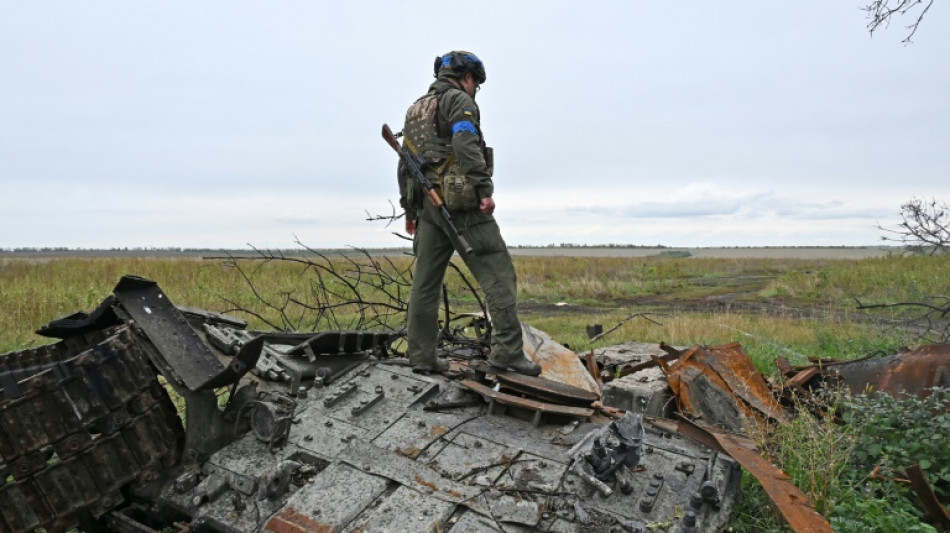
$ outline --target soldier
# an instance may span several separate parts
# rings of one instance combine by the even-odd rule
[[[540,374],[541,367],[524,357],[522,331],[516,308],[517,281],[513,264],[493,214],[492,150],[485,145],[480,125],[479,109],[474,99],[480,85],[486,81],[485,69],[478,57],[466,51],[453,51],[436,58],[434,68],[435,80],[427,92],[408,109],[403,134],[404,147],[425,159],[427,176],[438,189],[457,226],[463,229],[466,238],[474,250],[472,254],[460,254],[484,291],[493,327],[489,363],[494,367],[536,376]],[[455,234],[431,202],[422,202],[423,195],[401,160],[398,172],[401,205],[406,213],[405,230],[414,237],[413,245],[416,261],[408,313],[408,357],[416,372],[441,372],[448,369],[448,362],[436,356],[438,333],[438,308],[441,289],[448,262],[459,244]]]

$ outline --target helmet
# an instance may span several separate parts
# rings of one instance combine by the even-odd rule
[[[482,84],[486,82],[486,75],[484,66],[480,59],[473,53],[464,51],[451,51],[451,52],[435,58],[434,67],[434,76],[438,78],[440,75],[454,77],[463,77],[467,73],[472,73],[475,83]]]

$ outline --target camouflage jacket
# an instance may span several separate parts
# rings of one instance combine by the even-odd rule
[[[451,140],[450,144],[457,162],[462,171],[471,182],[480,198],[487,198],[493,195],[492,169],[486,159],[485,145],[480,124],[480,112],[475,100],[464,91],[457,88],[446,79],[441,77],[430,85],[429,92],[442,92],[438,102],[437,127],[440,134]],[[410,202],[408,197],[409,187],[415,185],[415,181],[400,162],[397,172],[400,189],[400,204],[406,214],[407,220],[416,220],[421,206],[420,202]],[[435,184],[440,182],[433,169],[426,169],[428,176]]]

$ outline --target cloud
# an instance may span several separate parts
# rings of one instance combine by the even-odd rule
[[[866,243],[876,240],[875,221],[894,219],[900,203],[914,196],[950,198],[946,177],[950,120],[945,52],[950,33],[939,31],[939,12],[915,45],[903,48],[890,32],[870,41],[859,13],[847,5],[764,6],[754,2],[693,5],[687,12],[667,4],[540,2],[495,2],[471,13],[471,48],[486,61],[490,78],[478,97],[488,142],[496,148],[496,200],[503,233],[511,244],[544,244],[567,241],[745,245]],[[313,2],[250,4],[173,2],[145,5],[106,0],[52,11],[32,2],[12,2],[0,9],[0,70],[7,74],[0,88],[0,228],[0,246],[232,246],[247,243],[283,247],[295,234],[312,246],[391,245],[393,227],[366,221],[365,211],[386,213],[395,197],[394,156],[378,136],[381,122],[399,129],[406,107],[430,83],[432,56],[462,45],[445,36],[402,32],[399,59],[381,60],[380,51],[393,49],[392,28],[438,26],[445,10],[426,0],[407,6],[378,1],[342,4],[330,11]]]
[[[754,190],[736,189],[709,182],[689,184],[673,189],[667,194],[654,192],[632,194],[635,200],[620,204],[611,204],[576,207],[568,209],[573,215],[584,216],[592,214],[613,217],[635,219],[718,219],[730,217],[739,217],[749,220],[776,218],[799,220],[813,220],[874,217],[882,215],[885,204],[878,198],[878,205],[873,206],[840,198],[829,197],[821,200],[816,200],[796,194],[771,190]]]

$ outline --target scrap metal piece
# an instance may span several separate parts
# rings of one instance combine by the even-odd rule
[[[291,373],[297,373],[304,378],[318,378],[324,384],[330,383],[341,375],[365,362],[371,353],[385,353],[385,347],[392,334],[391,332],[365,331],[326,331],[311,335],[304,340],[285,350],[277,359],[278,364]]]
[[[314,380],[316,385],[326,385],[367,361],[372,353],[385,354],[386,344],[394,333],[385,331],[326,331],[313,334],[293,332],[253,332],[229,325],[205,324],[203,328],[210,343],[226,354],[234,353],[245,343],[259,336],[263,337],[264,345],[262,353],[252,373],[268,381]]]
[[[588,407],[594,402],[600,399],[599,393],[544,377],[529,376],[515,372],[495,368],[483,361],[472,361],[469,366],[473,370],[495,375],[502,387],[549,402],[562,404]]]
[[[600,369],[595,359],[593,350],[585,354],[584,360],[587,367],[588,371],[598,384],[598,385],[602,385],[602,379]]]
[[[930,389],[934,387],[950,387],[950,344],[930,344],[916,347],[908,351],[883,357],[872,356],[847,362],[824,362],[818,365],[823,376],[839,378],[850,390],[853,394],[861,394],[870,391],[880,391],[892,395],[905,393],[924,397],[930,394]]]
[[[675,362],[668,364],[658,360],[682,412],[703,419],[707,425],[713,425],[739,432],[743,426],[743,417],[757,418],[763,415],[781,422],[788,420],[785,412],[738,342],[719,346],[694,346],[683,352]]]
[[[541,375],[546,379],[586,390],[599,396],[600,388],[577,354],[554,340],[547,334],[522,322],[525,355],[531,360],[540,365],[542,369]]]
[[[774,362],[776,367],[780,372],[784,376],[787,378],[793,376],[796,372],[787,358],[779,355]]]
[[[649,417],[645,417],[645,421],[664,431],[681,434],[690,438],[712,449],[725,453],[737,461],[757,479],[795,532],[806,533],[833,533],[832,528],[826,519],[816,511],[807,496],[791,482],[789,477],[756,452],[754,443],[746,437],[709,428],[703,428],[684,420],[678,421]]]
[[[507,405],[528,409],[536,412],[535,425],[539,422],[540,415],[548,413],[583,418],[593,416],[593,409],[583,408],[547,403],[519,397],[496,391],[480,383],[469,380],[462,380],[459,384],[483,396],[488,400]]]
[[[435,498],[449,502],[463,505],[481,514],[490,516],[484,495],[486,491],[484,488],[461,483],[443,476],[434,470],[420,463],[393,452],[384,451],[369,444],[354,440],[339,456],[341,461],[349,464],[364,472],[387,478],[414,489],[422,491]],[[495,516],[500,520],[504,521],[509,517],[503,516]]]
[[[74,337],[86,333],[100,330],[112,326],[120,325],[122,321],[116,314],[113,307],[116,303],[115,297],[111,294],[94,310],[88,314],[80,311],[56,319],[36,330],[36,334],[47,337],[63,339]]]
[[[791,375],[783,384],[783,391],[793,391],[801,395],[805,395],[809,394],[806,384],[821,374],[819,367],[811,367]]]
[[[255,365],[263,345],[263,339],[248,342],[233,359],[229,366],[224,367],[193,330],[186,319],[160,289],[156,282],[135,276],[123,276],[113,291],[123,312],[128,314],[154,347],[154,351],[149,352],[156,364],[171,380],[182,383],[191,391],[207,390],[231,384],[235,382]]]
[[[197,308],[180,305],[175,306],[189,321],[196,329],[200,329],[205,325],[226,325],[235,328],[246,328],[248,325],[247,321],[238,317]]]
[[[584,461],[576,461],[571,465],[571,470],[577,474],[582,479],[594,487],[602,496],[607,497],[611,496],[613,494],[613,490],[602,481],[595,476],[590,465]]]
[[[911,487],[917,495],[921,502],[921,505],[928,517],[936,524],[945,530],[950,529],[950,514],[937,498],[927,478],[919,464],[915,464],[905,470],[910,481]]]
[[[677,359],[681,356],[681,352],[674,347],[661,342],[658,348],[667,353],[657,356],[651,356],[649,360],[632,364],[628,364],[620,368],[618,373],[618,377],[622,377],[639,372],[643,370],[654,366],[658,366],[660,362],[670,362]]]

